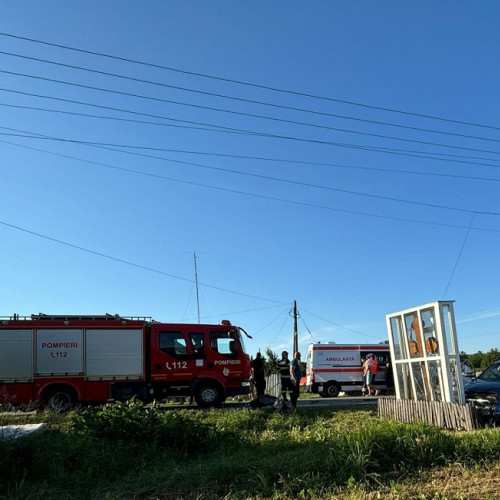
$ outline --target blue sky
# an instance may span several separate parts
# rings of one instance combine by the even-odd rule
[[[500,115],[498,58],[500,5],[496,2],[321,2],[215,1],[85,2],[3,2],[0,23],[0,149],[2,185],[0,228],[1,315],[38,313],[147,315],[164,322],[198,322],[193,255],[197,257],[201,322],[229,319],[250,332],[249,351],[291,349],[293,322],[290,312],[295,299],[299,310],[299,344],[303,351],[310,341],[377,342],[387,339],[384,315],[438,300],[454,300],[460,349],[469,352],[498,348],[500,298],[498,293],[500,226]]]

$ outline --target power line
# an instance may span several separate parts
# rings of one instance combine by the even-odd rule
[[[462,146],[456,146],[452,145],[385,135],[339,128],[321,125],[269,117],[213,107],[194,104],[138,94],[99,87],[50,78],[5,70],[0,70],[0,73],[34,79],[91,90],[124,96],[189,107],[206,110],[246,116],[280,122],[304,126],[326,129],[338,132],[378,138],[424,145],[438,147],[485,153],[499,155],[500,151],[487,150]],[[237,131],[265,137],[269,137],[299,141],[319,143],[327,145],[339,145],[328,141],[323,141],[271,134],[254,131],[236,129]]]
[[[343,326],[330,320],[324,318],[309,311],[304,309],[305,308],[301,308],[302,310],[311,315],[325,322],[352,333],[355,333],[366,337],[373,338],[377,338],[377,337],[352,329]]]
[[[159,270],[146,266],[112,256],[77,245],[58,239],[18,226],[8,223],[4,221],[0,221],[1,225],[41,238],[48,240],[52,242],[107,259],[144,270],[165,276],[175,279],[184,281],[189,283],[193,283],[193,280]],[[276,300],[252,295],[205,283],[198,283],[205,287],[233,294],[255,299],[278,303],[283,302]]]
[[[323,166],[350,169],[355,169],[380,172],[443,177],[448,178],[466,179],[499,182],[499,178],[460,175],[435,172],[425,172],[410,170],[403,170],[399,169],[337,164],[325,162],[305,161],[276,158],[208,152],[162,148],[162,151],[167,152],[206,156],[253,160],[285,163],[303,165]],[[72,115],[98,119],[122,121],[157,126],[162,126],[182,128],[190,128],[196,130],[213,130],[199,127],[191,127],[147,121],[81,113],[29,106],[0,103],[0,106],[39,111]],[[499,168],[500,166],[489,163],[458,160],[453,160],[449,158],[466,158],[482,160],[486,160],[486,158],[457,155],[445,155],[447,158],[425,156],[419,156],[428,159],[479,166],[485,166],[493,168]],[[136,112],[137,115],[152,116],[162,119],[169,120],[173,120],[170,118]],[[134,112],[106,106],[98,106],[103,108],[132,113]],[[55,98],[63,101],[93,106],[95,104],[85,104],[77,101]],[[26,95],[38,96],[35,94],[7,90],[8,92],[15,92]],[[400,155],[415,156],[404,152],[404,150],[400,150]],[[6,91],[6,89],[0,88],[0,91]],[[129,145],[125,145],[121,147],[132,147]],[[439,156],[444,156],[440,152]],[[49,99],[52,97],[44,96]]]
[[[0,36],[8,37],[29,42],[86,54],[144,66],[192,76],[234,84],[286,94],[314,99],[322,101],[337,103],[380,111],[389,112],[406,116],[412,116],[420,118],[430,119],[443,122],[476,127],[500,131],[500,127],[445,118],[437,116],[411,112],[392,108],[370,105],[353,101],[339,99],[280,88],[244,81],[206,74],[172,67],[118,56],[49,42],[42,40],[30,38],[3,32],[0,32]]]
[[[468,176],[435,172],[426,172],[388,168],[372,167],[352,165],[347,165],[323,162],[292,160],[280,158],[276,158],[208,152],[185,150],[166,148],[161,148],[162,151],[167,152],[207,156],[275,162],[304,165],[323,166],[339,168],[396,173],[416,175],[433,176],[449,178],[466,179],[498,182],[500,179],[488,177]],[[197,127],[189,127],[155,122],[81,113],[29,106],[0,103],[0,106],[56,113],[79,116],[90,118],[121,121],[135,123],[157,126],[162,126],[184,128],[190,128],[196,130],[213,130]],[[499,168],[500,166],[489,163],[458,160],[453,160],[449,158],[466,158],[482,160],[486,160],[485,158],[464,156],[460,155],[444,155],[440,153],[439,156],[446,156],[447,158],[424,156],[420,156],[421,158],[480,166],[485,166],[493,168]],[[173,119],[156,115],[152,115],[104,106],[97,107],[146,116],[152,116],[160,119],[173,120]],[[91,106],[98,106],[97,105],[85,103],[65,99],[53,98],[58,100]],[[36,96],[40,97],[39,95],[0,88],[0,91],[14,92],[26,95]],[[404,150],[399,150],[401,155],[413,156],[410,151],[404,154]],[[52,97],[46,96],[42,96],[51,100]],[[121,147],[132,147],[129,145],[125,145]]]
[[[302,139],[289,136],[281,136],[270,134],[263,134],[256,132],[246,131],[239,129],[229,129],[227,128],[222,131],[232,133],[246,133],[263,137],[316,143],[330,146],[357,149],[366,151],[370,151],[427,159],[479,166],[486,166],[494,168],[498,168],[500,166],[495,164],[454,159],[452,158],[462,158],[481,159],[483,158],[469,157],[461,155],[445,155],[442,153],[416,152],[417,151],[356,145],[357,144],[339,143],[324,141]],[[139,149],[159,151],[170,151],[172,149],[140,146],[132,146],[128,144],[117,146],[132,149]],[[81,144],[109,146],[112,144],[106,143],[99,143],[88,141],[72,141]],[[206,130],[216,132],[221,130],[195,128],[198,130]],[[69,140],[64,140],[67,142],[73,142]],[[209,126],[216,127],[215,125],[207,125]],[[198,122],[188,122],[192,124]],[[1,127],[7,129],[9,127]],[[41,135],[40,138],[45,138]],[[438,156],[432,156],[433,154]]]
[[[466,243],[469,236],[472,225],[476,214],[474,213],[473,212],[472,217],[470,223],[465,236],[463,242],[456,260],[454,265],[449,279],[443,294],[443,301],[446,294],[453,278],[456,270],[464,249]]]
[[[495,139],[456,133],[386,122],[330,113],[314,110],[289,106],[268,102],[238,97],[179,86],[113,73],[55,61],[3,51],[0,51],[0,54],[59,66],[121,79],[141,83],[192,93],[264,106],[327,117],[337,118],[359,122],[393,127],[415,131],[479,140],[494,142],[500,142],[500,139]],[[344,131],[344,130],[320,125],[276,118],[235,111],[209,107],[199,106],[200,108],[258,118],[333,130]],[[190,104],[176,102],[177,104],[188,105]],[[354,131],[349,131],[352,133],[359,133]]]
[[[61,155],[40,149],[23,146],[5,141],[0,141],[14,146],[23,147],[30,149],[101,166],[127,172],[195,186],[219,190],[246,196],[250,196],[275,201],[328,210],[401,221],[458,228],[464,228],[461,226],[441,223],[421,221],[413,219],[377,215],[375,214],[336,208],[320,205],[274,197],[272,196],[253,193],[190,181],[134,170],[93,161],[89,161],[66,155]],[[276,181],[341,192],[354,195],[371,197],[390,201],[399,202],[467,213],[473,213],[481,215],[491,215],[498,216],[500,213],[465,209],[400,199],[362,193],[325,186],[303,183],[302,182],[249,173],[234,171],[230,172]],[[153,158],[162,160],[203,167],[212,168],[198,164],[177,160],[166,159],[158,157]],[[151,157],[150,155],[143,155],[133,152],[111,149],[111,151],[115,151],[133,155]],[[93,144],[85,143],[80,144],[94,146]]]
[[[10,89],[0,88],[0,91],[10,92],[15,93],[65,102],[115,111],[165,120],[196,125],[196,127],[165,124],[150,122],[144,122],[150,125],[166,126],[178,128],[185,128],[204,131],[215,132],[221,132],[236,134],[246,134],[268,138],[285,139],[317,143],[338,147],[356,149],[423,159],[479,166],[485,166],[498,168],[498,165],[488,163],[473,161],[459,160],[456,158],[466,158],[476,160],[500,161],[494,159],[456,155],[435,152],[433,153],[399,149],[364,146],[353,144],[328,142],[311,140],[268,134],[204,123],[178,119],[156,115],[96,104],[25,92]],[[129,121],[126,119],[111,117],[105,117],[98,115],[88,115],[65,111],[36,108],[42,111],[80,115],[92,118],[123,121]],[[141,148],[145,149],[166,150],[162,148]],[[132,146],[126,145],[122,147],[130,147]],[[15,107],[15,105],[5,105]]]

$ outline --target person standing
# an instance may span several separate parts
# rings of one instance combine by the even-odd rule
[[[252,362],[253,374],[253,378],[257,394],[257,397],[264,395],[266,387],[265,370],[265,361],[260,352],[258,352],[255,359]]]
[[[363,379],[362,392],[362,396],[366,396],[367,394],[367,372],[366,357],[362,355],[361,360],[361,364],[363,371]]]
[[[281,396],[284,401],[288,401],[287,396],[287,391],[291,394],[293,388],[291,385],[290,366],[290,362],[287,351],[283,351],[281,360],[277,362],[280,376],[281,388]]]
[[[368,354],[365,364],[367,367],[367,371],[366,375],[367,379],[367,385],[368,395],[375,395],[375,396],[379,395],[380,391],[374,387],[374,382],[375,376],[378,370],[378,362],[373,354]]]
[[[301,375],[300,362],[301,356],[300,352],[295,352],[294,357],[290,365],[290,372],[291,382],[293,389],[290,395],[293,410],[296,409],[297,403],[298,398],[300,393],[300,382],[302,374]]]

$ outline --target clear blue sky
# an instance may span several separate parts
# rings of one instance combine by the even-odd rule
[[[345,2],[193,1],[89,2],[34,1],[3,2],[0,23],[0,146],[1,170],[0,223],[1,315],[118,313],[127,316],[149,316],[164,322],[198,322],[193,253],[197,255],[201,322],[218,322],[224,318],[244,327],[252,336],[249,351],[291,349],[293,324],[290,313],[294,299],[299,304],[299,344],[303,351],[310,341],[378,342],[387,338],[384,315],[437,300],[454,300],[460,349],[469,352],[499,347],[500,141],[499,2]]]

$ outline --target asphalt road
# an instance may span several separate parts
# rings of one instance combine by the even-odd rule
[[[303,408],[320,408],[346,406],[373,407],[377,406],[378,397],[374,397],[368,396],[364,397],[360,396],[354,397],[346,397],[326,398],[314,398],[298,399],[298,409]],[[221,409],[235,409],[250,408],[250,401],[244,401],[242,402],[226,402],[221,405]],[[183,404],[170,404],[164,407],[166,409],[200,409],[194,402],[193,404],[185,403]]]

